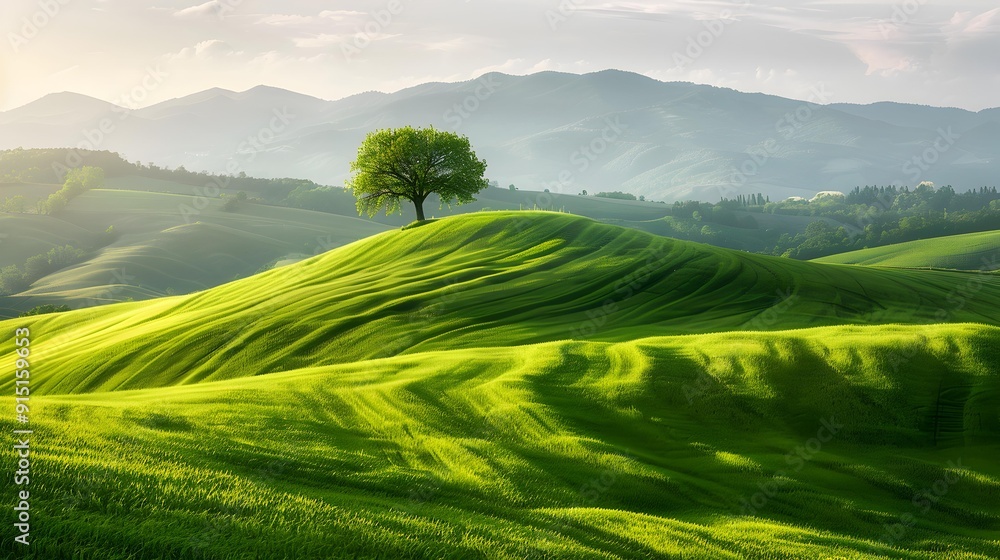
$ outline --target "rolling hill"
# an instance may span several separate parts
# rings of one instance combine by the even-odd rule
[[[195,294],[5,321],[0,329],[30,328],[32,428],[44,436],[32,440],[33,554],[38,558],[94,554],[111,560],[140,557],[451,558],[990,558],[1000,555],[996,445],[1000,437],[1000,284],[993,275],[820,264],[765,257],[664,238],[568,215],[532,212],[481,212],[376,235],[304,261]],[[3,339],[0,355],[11,356],[14,341]],[[4,430],[17,427],[9,415],[0,419]],[[952,296],[976,291],[959,306]]]
[[[268,268],[284,259],[299,260],[387,229],[384,225],[352,217],[296,209],[244,203],[233,212],[222,211],[222,200],[198,197],[188,185],[184,194],[102,189],[90,191],[73,200],[59,216],[35,215],[10,215],[0,217],[0,233],[14,250],[3,250],[0,266],[23,265],[26,258],[65,244],[90,248],[107,228],[112,225],[119,239],[110,245],[104,246],[89,260],[41,278],[26,291],[0,299],[0,313],[10,316],[42,304],[95,305],[129,299],[142,300],[174,293],[188,293],[212,287]],[[182,193],[182,185],[174,185]]]
[[[393,227],[406,225],[414,220],[413,206],[404,205],[402,213],[359,220],[353,195],[341,188],[327,188],[321,203],[322,213],[260,203],[241,204],[234,212],[222,212],[223,199],[198,196],[205,186],[139,176],[126,175],[107,178],[106,186],[73,200],[57,217],[28,214],[0,214],[0,241],[8,244],[0,254],[0,268],[11,265],[22,266],[28,258],[67,244],[94,251],[85,262],[53,273],[35,282],[30,289],[0,299],[0,317],[13,317],[41,304],[66,305],[75,308],[128,300],[140,300],[206,289],[281,264],[286,264]],[[660,203],[490,187],[477,194],[477,201],[463,206],[441,207],[434,196],[427,203],[428,215],[440,217],[490,210],[555,210],[663,235],[685,238],[686,233],[671,227],[670,207]],[[727,235],[712,241],[721,246],[742,249],[765,247],[775,228],[791,234],[803,232],[812,218],[791,215],[756,214],[767,231],[716,227]],[[0,184],[0,199],[18,194],[27,196],[30,206],[60,188],[52,184]],[[274,196],[262,190],[235,188],[220,189],[220,195],[230,197],[242,192],[263,200]],[[110,247],[104,231],[111,225],[119,237]]]
[[[213,89],[132,111],[122,120],[122,110],[86,96],[63,93],[0,114],[0,148],[76,146],[105,117],[112,119],[114,130],[104,138],[101,147],[168,166],[222,172],[235,161],[250,175],[268,177],[301,176],[323,184],[342,183],[364,134],[376,128],[431,125],[468,135],[480,156],[490,162],[489,177],[527,189],[568,193],[622,190],[652,199],[717,201],[722,196],[763,192],[776,200],[790,196],[810,197],[822,190],[848,190],[859,185],[913,185],[924,180],[953,185],[959,191],[995,184],[1000,160],[1000,122],[997,110],[979,112],[884,103],[862,106],[830,103],[822,94],[804,101],[688,83],[666,83],[631,73],[611,70],[582,75],[547,72],[523,76],[493,73],[461,83],[429,83],[388,94],[373,92],[330,102],[275,88],[258,87],[242,92]],[[936,143],[947,142],[948,150],[936,152],[934,165],[915,174],[908,164]],[[268,138],[248,150],[247,138]]]
[[[50,373],[35,385],[50,394],[144,388],[234,378],[432,350],[508,346],[571,339],[625,341],[648,336],[742,330],[773,330],[847,324],[977,322],[1000,325],[1000,277],[951,272],[901,271],[791,261],[673,240],[564,214],[527,212],[485,212],[438,220],[415,228],[386,232],[298,263],[195,294],[118,307],[110,306],[21,320],[44,331],[35,360]],[[975,292],[975,297],[960,305],[955,294]]]
[[[848,252],[817,259],[814,262],[905,268],[930,268],[981,271],[991,271],[1000,269],[1000,231],[989,231],[927,239]]]

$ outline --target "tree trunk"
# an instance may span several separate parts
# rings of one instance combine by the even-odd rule
[[[425,217],[423,209],[423,199],[418,199],[413,201],[415,205],[417,221],[424,221]]]

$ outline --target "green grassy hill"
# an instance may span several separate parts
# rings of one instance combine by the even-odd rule
[[[324,213],[255,203],[242,203],[235,212],[222,212],[223,199],[199,196],[207,187],[139,176],[108,177],[105,189],[93,190],[72,201],[58,216],[0,215],[0,244],[6,242],[9,249],[0,253],[0,266],[23,265],[28,258],[67,244],[96,251],[88,261],[45,277],[26,290],[0,300],[0,318],[16,316],[38,305],[66,305],[75,308],[128,300],[141,300],[210,288],[280,264],[286,264],[372,234],[412,222],[412,209],[404,205],[403,214],[358,219],[353,195],[342,189],[330,189],[319,204]],[[483,210],[554,210],[676,238],[706,240],[716,245],[744,249],[771,247],[776,229],[793,233],[803,230],[810,219],[796,216],[757,216],[770,225],[764,229],[745,229],[711,225],[712,234],[706,237],[688,221],[665,217],[671,208],[663,204],[586,196],[490,188],[479,193],[474,204],[439,209],[435,200],[427,201],[428,215],[445,216],[473,213]],[[0,195],[26,194],[33,200],[47,196],[60,186],[36,184],[0,184]],[[103,233],[111,225],[122,238],[109,248]],[[282,197],[264,187],[248,195],[270,200]],[[241,189],[231,188],[221,192],[226,196],[235,196]],[[206,248],[194,252],[189,247]]]
[[[62,188],[62,184],[38,183],[6,183],[0,182],[0,203],[7,199],[19,196],[24,197],[26,204],[29,208],[33,208],[38,201],[43,200],[49,196]]]
[[[3,252],[2,265],[22,265],[28,257],[60,245],[90,246],[111,225],[120,238],[83,263],[48,275],[14,297],[0,298],[0,308],[9,316],[43,304],[93,305],[132,299],[140,300],[176,293],[183,294],[212,287],[263,270],[283,259],[304,258],[388,229],[382,225],[357,218],[279,207],[243,203],[233,212],[222,211],[222,200],[187,195],[121,190],[93,190],[78,197],[58,216],[21,215],[0,217],[0,232],[9,235],[4,241],[17,249]]]
[[[39,254],[43,254],[56,247],[75,242],[89,244],[96,241],[98,232],[87,229],[76,224],[48,216],[21,214],[0,214],[0,268],[12,265],[23,265],[28,258]]]
[[[646,336],[731,330],[771,330],[842,324],[959,322],[966,321],[1000,324],[1000,278],[949,272],[885,270],[799,262],[672,240],[561,213],[482,213],[440,220],[420,227],[383,233],[300,263],[185,297],[169,298],[134,307],[93,309],[21,321],[28,325],[38,324],[45,337],[36,358],[51,374],[37,383],[49,393],[140,388],[232,378],[430,350],[523,344],[569,339],[623,341]],[[955,294],[975,290],[975,298],[961,304]]]
[[[996,374],[1000,329],[973,325],[834,327],[775,333],[730,333],[643,339],[623,343],[557,342],[517,347],[441,351],[256,377],[151,390],[33,398],[38,437],[33,496],[36,559],[98,553],[103,558],[649,558],[989,558],[998,556],[1000,472],[996,459],[1000,381]]]
[[[1000,231],[991,231],[950,236],[914,241],[844,253],[818,259],[814,262],[865,265],[904,268],[932,268],[966,270],[995,270],[1000,268]]]
[[[559,213],[482,212],[374,235],[313,258],[195,294],[1,322],[0,330],[31,329],[33,464],[33,557],[170,558],[990,558],[1000,556],[1000,470],[995,455],[1000,436],[1000,279],[993,275],[832,265],[760,256],[679,241]],[[12,362],[13,340],[0,339],[0,356]],[[8,414],[0,428],[17,428]],[[0,390],[14,392],[10,375]]]

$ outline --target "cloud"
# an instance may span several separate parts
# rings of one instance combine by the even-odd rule
[[[750,0],[676,0],[668,2],[609,2],[593,5],[579,5],[576,10],[607,16],[654,20],[675,19],[683,18],[702,21],[717,19],[721,17],[732,18],[743,14],[751,5]],[[754,6],[759,11],[760,7]]]
[[[500,64],[496,64],[478,68],[474,70],[469,77],[477,77],[490,72],[497,72],[511,74],[517,73],[525,67],[524,59],[520,58],[509,59]]]
[[[49,75],[49,78],[54,78],[63,79],[68,75],[73,73],[81,68],[81,64],[76,64],[67,68],[60,70]]]
[[[259,24],[280,27],[308,29],[324,26],[329,26],[331,22],[337,23],[359,18],[368,15],[363,12],[351,10],[325,10],[316,15],[280,14],[269,14],[259,17],[255,23]]]
[[[331,19],[335,21],[340,21],[351,17],[368,16],[365,12],[350,10],[327,10],[320,12],[319,17],[326,19]]]
[[[131,85],[127,77],[150,62],[169,63],[173,78],[156,93],[164,99],[218,86],[237,91],[263,81],[330,99],[372,89],[397,89],[430,80],[451,81],[471,79],[491,70],[518,75],[547,70],[587,72],[610,68],[637,71],[659,79],[688,81],[794,97],[807,85],[824,82],[837,91],[839,101],[868,102],[886,99],[929,104],[949,103],[973,109],[996,105],[996,90],[1000,77],[1000,3],[977,0],[928,1],[788,0],[554,0],[434,1],[407,5],[405,14],[376,29],[372,15],[388,7],[384,2],[297,0],[266,2],[243,0],[170,0],[151,4],[124,0],[94,1],[92,5],[107,11],[73,10],[60,33],[45,35],[46,49],[27,49],[19,56],[0,59],[0,72],[23,77],[0,85],[1,108],[15,100],[26,102],[52,91],[72,89],[107,99]],[[726,9],[731,13],[722,32],[691,64],[679,66],[671,54],[686,51]],[[345,73],[343,45],[383,41]],[[565,13],[566,19],[553,32],[546,13]],[[120,29],[141,29],[144,40],[135,41]],[[234,13],[220,25],[219,15],[235,7]],[[77,69],[49,77],[76,64]],[[367,29],[379,34],[358,36]]]
[[[526,73],[535,73],[545,71],[558,70],[558,65],[553,62],[552,59],[545,59],[540,61],[528,69]]]
[[[327,48],[336,45],[344,44],[349,42],[356,38],[364,44],[372,42],[395,38],[401,36],[398,34],[376,33],[350,33],[345,35],[331,34],[320,34],[308,37],[300,37],[291,39],[295,46],[301,48]]]
[[[310,37],[293,38],[292,40],[296,47],[303,48],[323,48],[344,43],[348,40],[348,37],[342,35],[328,34],[320,34]]]
[[[173,16],[179,18],[200,18],[212,16],[213,17],[219,14],[222,7],[218,0],[210,0],[207,2],[179,10],[173,13]]]
[[[320,53],[310,56],[291,56],[279,51],[272,50],[260,53],[256,55],[248,62],[248,66],[259,68],[279,68],[284,67],[290,64],[315,64],[313,63],[325,64],[331,61],[339,59],[328,53]]]
[[[901,52],[897,48],[890,46],[862,44],[852,46],[852,52],[867,66],[866,75],[880,75],[884,77],[888,77],[903,73],[909,73],[918,71],[922,69],[922,64],[914,57]]]
[[[455,51],[463,49],[468,46],[468,40],[463,37],[456,37],[451,39],[440,41],[434,41],[423,44],[423,46],[426,50],[435,51]]]
[[[215,59],[228,57],[242,55],[243,51],[237,51],[229,44],[221,40],[215,39],[202,41],[190,47],[186,47],[177,52],[168,54],[164,57],[167,61],[186,60],[192,60],[196,59],[203,60]]]
[[[1000,30],[1000,8],[996,8],[972,17],[971,12],[956,12],[949,23],[953,26],[953,30],[963,37],[968,38],[972,36],[996,33]]]

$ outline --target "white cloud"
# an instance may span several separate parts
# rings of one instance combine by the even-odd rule
[[[995,8],[971,18],[963,25],[962,34],[966,36],[1000,32],[1000,8]]]
[[[224,41],[215,39],[200,42],[192,46],[184,48],[177,52],[168,54],[164,57],[167,61],[190,60],[196,59],[205,60],[221,58],[242,55],[243,51],[235,51],[232,46]]]
[[[351,10],[325,10],[316,15],[282,14],[268,14],[260,16],[255,22],[259,24],[281,27],[298,28],[314,28],[318,26],[329,26],[331,22],[337,23],[359,18],[368,15],[363,12]]]
[[[352,10],[325,10],[320,12],[319,16],[326,19],[331,19],[335,21],[339,21],[353,17],[364,16],[368,15],[364,12]]]
[[[400,34],[377,33],[351,33],[343,35],[331,34],[320,34],[308,37],[299,37],[291,39],[297,48],[326,48],[337,45],[348,43],[356,40],[366,43],[380,41],[395,38],[400,36]]]
[[[173,16],[179,18],[198,18],[218,15],[222,7],[218,0],[209,0],[207,2],[179,10],[173,13]]]
[[[880,75],[886,77],[908,72],[913,72],[918,70],[922,67],[915,58],[907,55],[895,46],[880,44],[856,44],[851,47],[858,59],[866,65],[866,75]]]
[[[323,48],[343,43],[347,41],[348,37],[342,35],[326,34],[321,34],[310,37],[293,38],[293,42],[297,48]]]
[[[456,37],[454,38],[442,41],[434,41],[424,44],[423,46],[426,50],[435,51],[456,51],[467,47],[469,42],[465,37]]]

